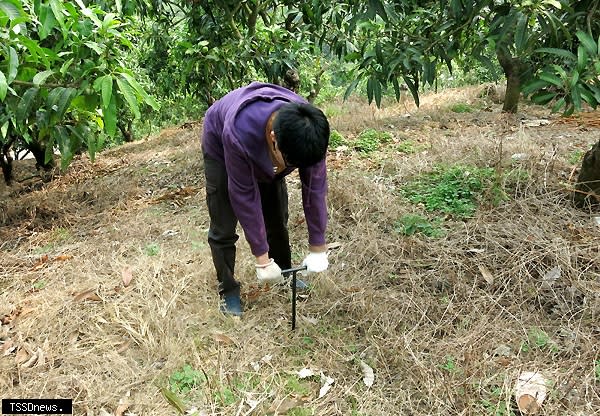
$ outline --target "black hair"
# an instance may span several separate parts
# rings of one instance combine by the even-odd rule
[[[310,104],[298,103],[289,103],[282,106],[278,111],[273,123],[273,130],[275,134],[278,146],[288,165],[300,168],[311,166],[322,160],[325,156],[329,141],[330,129],[328,120],[322,111]]]

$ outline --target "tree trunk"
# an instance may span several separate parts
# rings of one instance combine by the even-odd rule
[[[587,206],[600,204],[600,140],[585,154],[582,164],[576,187],[576,191],[573,194],[574,203],[579,207],[583,208]]]
[[[132,128],[132,121],[128,120],[126,126],[123,122],[119,121],[117,125],[123,136],[123,140],[128,143],[134,141],[133,133]]]
[[[4,178],[6,185],[11,186],[13,178],[13,159],[10,154],[11,147],[15,140],[15,137],[8,136],[11,138],[2,146],[0,156],[0,165]]]
[[[322,86],[321,79],[322,76],[326,70],[326,67],[322,67],[318,72],[315,77],[315,82],[312,89],[311,90],[307,99],[310,103],[314,103],[314,102],[318,95]]]
[[[36,140],[32,140],[31,142],[26,145],[26,147],[33,155],[36,161],[36,166],[45,170],[46,171],[52,170],[55,166],[54,158],[51,158],[46,164],[46,156],[47,146],[45,142],[41,142]]]
[[[507,80],[506,91],[503,108],[503,112],[513,113],[517,113],[520,96],[521,82],[521,77],[524,67],[524,66],[518,57],[512,57],[508,51],[500,47],[496,52],[498,60],[502,68]]]
[[[13,166],[12,164],[13,160],[9,153],[2,153],[0,156],[0,165],[6,185],[9,186],[12,184],[13,176],[12,172]]]

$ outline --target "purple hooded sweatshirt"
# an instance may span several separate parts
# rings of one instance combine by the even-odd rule
[[[266,143],[266,125],[271,114],[285,104],[291,102],[306,103],[305,99],[285,88],[271,84],[254,82],[249,85],[232,91],[213,104],[206,113],[203,126],[202,149],[207,156],[224,163],[228,176],[228,191],[233,210],[243,229],[253,255],[258,256],[269,251],[258,186],[258,182],[269,182],[287,175],[295,169],[290,167],[276,176],[273,171],[273,166]],[[310,244],[316,246],[325,244],[325,233],[327,222],[326,196],[327,192],[327,173],[325,158],[315,165],[299,170],[302,187],[302,197]]]

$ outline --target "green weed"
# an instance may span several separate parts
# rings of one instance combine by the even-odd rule
[[[225,407],[230,406],[237,402],[238,399],[235,393],[228,387],[224,387],[215,393],[215,398],[221,405]]]
[[[308,336],[304,336],[302,339],[302,344],[308,347],[314,347],[315,342],[312,338]]]
[[[201,371],[195,370],[191,365],[185,364],[180,371],[176,371],[169,377],[169,387],[171,391],[182,394],[186,394],[207,380]]]
[[[35,249],[35,254],[45,254],[55,249],[59,245],[63,243],[67,242],[72,239],[72,235],[68,229],[59,227],[52,230],[48,237],[49,242],[43,246]]]
[[[486,415],[495,416],[515,416],[514,412],[510,408],[510,401],[508,404],[504,397],[504,393],[501,387],[494,386],[489,394],[485,391],[482,393],[490,398],[488,399],[482,399],[480,402],[484,408]]]
[[[363,154],[368,154],[378,150],[381,144],[388,143],[393,138],[389,132],[384,132],[378,131],[374,129],[366,129],[357,137],[353,145],[354,149]]]
[[[154,243],[149,243],[145,248],[145,254],[150,257],[155,256],[160,252],[160,247],[158,244]]]
[[[329,148],[334,149],[346,144],[346,141],[342,134],[340,133],[336,130],[332,130],[330,134],[329,141]]]
[[[53,242],[60,243],[65,242],[70,240],[72,237],[69,230],[68,229],[59,227],[53,230],[51,238]]]
[[[34,290],[42,290],[47,284],[48,283],[44,280],[41,280],[34,282],[32,286]]]
[[[40,247],[35,248],[34,253],[39,255],[40,254],[45,254],[50,252],[55,249],[55,244],[53,243],[48,243]]]
[[[412,154],[417,153],[426,149],[428,146],[418,144],[411,140],[405,140],[401,142],[396,146],[396,150],[402,153],[408,154]]]
[[[314,413],[312,409],[304,408],[295,408],[288,411],[287,416],[310,416],[314,415]]]
[[[343,114],[344,112],[342,108],[340,106],[336,105],[330,105],[325,108],[324,112],[327,118],[332,118]]]
[[[441,365],[440,364],[440,368],[450,373],[453,373],[458,371],[459,370],[457,366],[455,361],[455,357],[449,355],[444,359],[446,359],[445,363]]]
[[[595,361],[595,373],[596,379],[599,383],[600,381],[600,359],[599,359]]]
[[[527,341],[523,342],[520,348],[522,352],[529,352],[532,348],[536,348],[540,350],[548,350],[553,353],[558,352],[558,346],[554,343],[546,332],[540,328],[536,327],[532,327],[528,332],[528,337]]]
[[[481,402],[486,411],[486,414],[492,416],[514,416],[515,414],[510,408],[510,407],[505,400],[494,403],[490,401],[486,400],[481,400]]]
[[[201,241],[192,241],[191,244],[193,250],[196,251],[203,250],[207,245],[205,242]]]
[[[307,395],[311,392],[311,388],[308,382],[299,379],[295,376],[291,376],[286,379],[284,388],[286,393],[290,393],[302,395]]]
[[[576,165],[580,164],[582,160],[584,155],[584,151],[580,150],[576,150],[569,155],[567,159],[570,164],[572,165]]]
[[[432,172],[421,175],[401,189],[401,194],[411,202],[417,204],[423,204],[427,211],[436,211],[461,217],[470,217],[474,212],[483,194],[488,193],[503,195],[505,194],[497,183],[495,169],[456,165],[454,166],[439,166]]]
[[[403,235],[409,236],[417,234],[421,234],[433,238],[442,236],[443,232],[440,228],[441,220],[437,220],[432,222],[426,218],[417,214],[407,214],[398,219],[394,225],[394,230]]]
[[[473,107],[471,105],[464,103],[457,103],[450,106],[450,110],[453,112],[458,113],[470,113],[474,111]]]

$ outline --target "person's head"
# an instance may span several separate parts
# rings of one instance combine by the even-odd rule
[[[314,165],[325,157],[329,141],[330,129],[328,120],[321,110],[309,104],[299,103],[288,103],[281,107],[278,111],[273,122],[273,131],[277,142],[277,146],[282,154],[287,165],[302,168]]]

